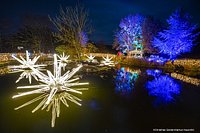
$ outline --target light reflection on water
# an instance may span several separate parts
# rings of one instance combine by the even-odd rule
[[[156,106],[160,105],[161,104],[168,104],[174,102],[175,102],[175,97],[179,95],[180,95],[181,89],[181,85],[180,87],[179,83],[169,76],[164,74],[162,74],[160,70],[146,70],[147,74],[153,76],[153,80],[149,81],[147,81],[146,86],[149,95],[155,97],[154,104]]]
[[[130,94],[130,92],[131,94],[134,88],[134,84],[138,77],[140,72],[140,70],[133,70],[128,68],[122,67],[116,71],[115,84],[115,91],[121,95],[125,96]]]
[[[31,132],[39,133],[46,132],[50,133],[59,132],[80,133],[84,132],[86,133],[93,132],[91,133],[107,132],[114,133],[118,132],[121,133],[132,132],[147,133],[152,131],[152,128],[159,127],[167,127],[171,128],[178,127],[189,127],[197,129],[199,121],[199,115],[200,109],[199,105],[200,97],[200,90],[195,86],[189,85],[182,82],[179,82],[158,70],[153,70],[150,72],[143,70],[122,67],[116,70],[103,72],[104,74],[100,72],[96,73],[95,72],[91,73],[79,72],[82,76],[81,82],[86,81],[90,82],[89,90],[82,95],[83,107],[79,107],[70,102],[70,108],[61,107],[61,116],[58,120],[55,128],[51,129],[49,122],[51,118],[51,114],[44,111],[40,111],[34,114],[30,112],[35,106],[30,106],[18,111],[14,111],[14,108],[24,102],[32,98],[30,97],[14,101],[11,97],[17,90],[15,89],[17,85],[13,82],[18,78],[19,74],[0,76],[1,91],[0,96],[0,116],[1,118],[0,133],[15,132]],[[166,108],[153,108],[152,100],[154,104],[164,105],[168,104],[170,106],[163,106]],[[122,96],[128,96],[134,97],[131,99],[126,99]],[[28,83],[24,80],[19,84],[26,84]],[[153,84],[148,88],[146,84]],[[100,77],[101,73],[104,77]],[[169,96],[167,100],[164,99]],[[113,79],[111,77],[115,75]],[[176,104],[170,104],[172,102]],[[158,83],[162,81],[162,83]]]
[[[161,72],[163,71],[156,69],[147,69],[145,73],[153,79],[146,80],[145,87],[148,92],[148,94],[150,97],[154,97],[153,105],[156,107],[161,105],[165,105],[176,102],[176,98],[179,94],[180,96],[181,88],[181,87],[178,82],[169,76]],[[131,69],[128,67],[122,67],[117,70],[116,69],[115,86],[115,92],[123,96],[130,96],[131,93],[134,93],[134,85],[139,76],[141,71],[138,69]],[[143,89],[142,86],[141,89]]]

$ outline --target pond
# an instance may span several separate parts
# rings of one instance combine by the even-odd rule
[[[15,82],[21,73],[9,74],[0,77],[1,92],[0,93],[0,133],[11,133],[15,132],[26,133],[42,133],[46,132],[51,133],[55,132],[59,133],[63,132],[68,133],[134,133],[132,132],[141,133],[148,133],[153,131],[153,129],[160,128],[193,129],[198,132],[199,131],[200,115],[200,87],[172,78],[169,73],[163,73],[162,70],[133,68],[123,67],[119,67],[117,68],[103,69],[99,71],[93,70],[95,68],[84,68],[76,74],[81,78],[80,82],[89,82],[89,91],[83,91],[82,95],[77,96],[82,99],[82,106],[78,106],[73,103],[69,102],[69,109],[62,104],[60,117],[56,119],[56,124],[54,128],[51,128],[51,112],[47,112],[43,110],[36,111],[35,113],[30,113],[39,103],[39,101],[18,110],[14,110],[14,108],[36,97],[36,95],[29,96],[16,99],[12,99],[13,95],[17,94],[16,86],[27,85],[29,81],[22,79],[17,85]],[[34,80],[32,84],[37,84]]]

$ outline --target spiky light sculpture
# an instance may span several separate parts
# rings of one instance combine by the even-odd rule
[[[102,58],[105,60],[102,61],[100,65],[110,66],[114,66],[114,61],[112,61],[112,58],[114,57],[108,57],[108,54],[107,56]]]
[[[95,60],[94,61],[95,55],[94,57],[91,53],[88,57],[88,55],[85,56],[89,59],[86,60],[89,62],[94,62]]]
[[[68,71],[64,74],[62,76],[61,71],[61,65],[58,61],[57,59],[57,55],[55,53],[54,58],[54,71],[53,75],[50,71],[47,70],[47,75],[39,71],[33,67],[29,65],[28,66],[35,72],[38,77],[40,82],[42,82],[38,85],[24,86],[16,87],[19,89],[28,89],[33,88],[36,90],[27,91],[20,93],[19,94],[12,97],[12,98],[16,98],[33,94],[40,94],[39,96],[16,108],[14,109],[16,110],[28,105],[32,103],[42,99],[42,100],[35,109],[33,109],[32,113],[33,113],[39,109],[47,109],[47,111],[52,110],[52,115],[51,126],[54,127],[55,125],[55,121],[56,117],[59,117],[60,113],[60,105],[62,102],[65,106],[69,107],[67,100],[68,100],[80,106],[81,106],[80,99],[72,94],[70,93],[78,94],[82,94],[81,90],[87,90],[87,88],[70,88],[73,87],[82,85],[86,85],[89,83],[83,83],[75,82],[80,78],[72,78],[72,76],[83,66],[81,65],[71,70],[73,71]]]
[[[36,69],[41,71],[42,70],[46,70],[43,68],[47,65],[43,64],[41,64],[39,65],[35,64],[39,58],[41,56],[35,56],[32,60],[29,58],[29,54],[27,50],[26,52],[26,59],[21,56],[20,57],[20,58],[15,57],[17,56],[12,55],[12,57],[18,61],[18,62],[22,64],[20,65],[14,66],[10,66],[8,67],[14,71],[10,72],[13,73],[22,72],[20,76],[16,81],[16,83],[18,82],[25,77],[29,79],[29,83],[31,84],[32,79],[32,75],[37,81],[38,79],[35,72],[34,72],[28,67],[30,66]]]
[[[66,55],[65,56],[64,51],[62,55],[57,55],[59,59],[58,61],[63,69],[64,71],[65,69],[65,68],[68,62],[69,62],[71,61],[67,59],[71,56],[70,55]]]

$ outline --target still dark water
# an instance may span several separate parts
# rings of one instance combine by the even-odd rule
[[[31,113],[31,111],[40,103],[37,102],[16,111],[15,112],[14,108],[36,97],[36,95],[23,97],[15,99],[10,98],[17,93],[16,87],[22,85],[28,85],[28,81],[24,79],[17,84],[14,83],[20,74],[8,74],[0,77],[0,83],[1,87],[0,92],[0,133],[60,133],[64,132],[65,133],[152,133],[154,128],[166,128],[193,129],[197,132],[200,132],[200,88],[194,85],[188,84],[172,78],[167,74],[163,73],[159,70],[132,69],[124,67],[120,68],[112,69],[106,71],[94,72],[85,72],[83,71],[78,73],[81,78],[81,82],[86,81],[90,83],[88,91],[84,91],[83,94],[77,97],[82,98],[82,106],[78,106],[73,103],[69,103],[70,107],[61,106],[61,112],[60,117],[56,119],[56,124],[54,128],[51,128],[51,112],[41,111],[41,110]]]

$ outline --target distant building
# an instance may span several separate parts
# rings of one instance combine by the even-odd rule
[[[128,58],[142,58],[143,56],[143,49],[142,40],[143,39],[139,38],[135,41],[134,42],[133,47],[134,49],[129,51],[128,54]]]
[[[143,58],[143,50],[131,50],[133,51],[129,51],[128,54],[128,58]]]

